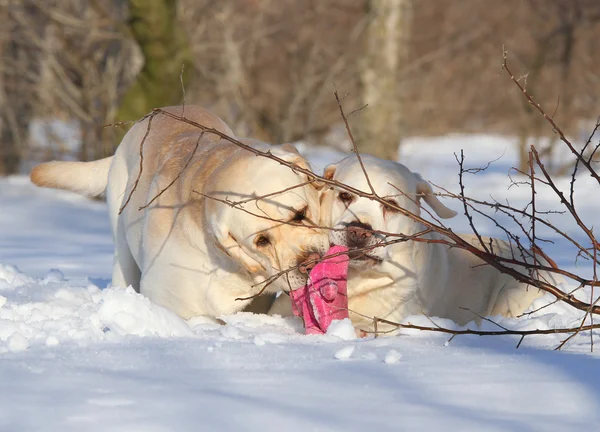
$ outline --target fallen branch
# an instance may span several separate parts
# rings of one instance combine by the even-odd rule
[[[588,331],[600,329],[600,324],[596,324],[570,328],[549,329],[515,330],[505,329],[496,331],[492,330],[485,330],[463,329],[458,330],[450,329],[436,325],[432,327],[416,325],[409,323],[399,323],[381,318],[375,317],[373,321],[379,323],[386,324],[398,328],[450,334],[454,337],[460,335],[493,336],[521,336],[522,339],[518,342],[517,348],[525,337],[535,335],[566,334],[573,333],[570,338],[582,331]],[[565,343],[562,343],[554,349],[559,351]],[[376,333],[373,331],[365,331],[368,333]]]

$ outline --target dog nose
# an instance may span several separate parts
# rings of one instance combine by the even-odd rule
[[[368,237],[372,236],[372,229],[371,225],[359,223],[357,222],[358,223],[353,223],[349,224],[347,229],[350,234],[354,236],[364,237]]]
[[[371,225],[358,222],[351,222],[347,227],[347,232],[348,246],[351,248],[358,248],[365,247],[373,234]]]
[[[321,257],[318,253],[312,252],[314,253],[310,253],[299,260],[298,266],[298,270],[303,274],[307,274],[314,268],[318,261]]]

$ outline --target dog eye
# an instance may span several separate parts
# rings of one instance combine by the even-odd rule
[[[345,203],[350,203],[352,200],[352,196],[350,193],[346,192],[340,192],[340,194],[338,196],[339,200]]]
[[[260,235],[256,237],[255,241],[255,245],[258,247],[265,247],[269,245],[270,245],[271,242],[268,236],[262,235]]]
[[[386,199],[385,202],[395,207],[399,207],[399,204],[394,200],[390,199]],[[396,212],[399,211],[395,208],[387,206],[383,206],[383,210],[386,211],[392,212]]]
[[[291,221],[294,222],[299,222],[303,221],[306,217],[307,209],[307,207],[304,207],[304,208],[296,212],[294,216]]]

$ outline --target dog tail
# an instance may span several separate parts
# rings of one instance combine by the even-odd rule
[[[38,186],[42,187],[69,190],[85,196],[96,197],[103,194],[106,188],[108,179],[108,174],[113,156],[90,162],[70,162],[56,161],[40,164],[33,169],[30,175],[31,181]]]

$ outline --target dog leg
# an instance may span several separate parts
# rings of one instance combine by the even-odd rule
[[[256,314],[267,314],[269,311],[275,300],[275,294],[263,294],[253,299],[250,304],[246,306],[243,310],[245,312],[250,312]]]
[[[139,268],[132,255],[126,240],[125,234],[122,229],[117,228],[117,232],[115,234],[115,253],[113,261],[112,286],[125,288],[131,285],[138,293],[140,290],[140,283],[141,273]]]
[[[131,285],[135,290],[139,292],[140,286],[141,272],[132,255],[127,241],[126,232],[123,222],[119,215],[119,210],[126,196],[125,192],[128,178],[127,167],[123,158],[123,151],[120,146],[112,161],[106,191],[106,195],[115,249],[113,261],[112,286],[117,287],[125,288]]]
[[[544,292],[533,286],[528,286],[521,283],[510,283],[502,289],[494,306],[491,312],[491,316],[500,315],[511,318],[519,317],[536,299],[543,296]]]
[[[289,317],[293,316],[292,306],[290,297],[287,294],[281,293],[274,301],[271,307],[268,312],[268,315],[279,315],[283,317]]]

